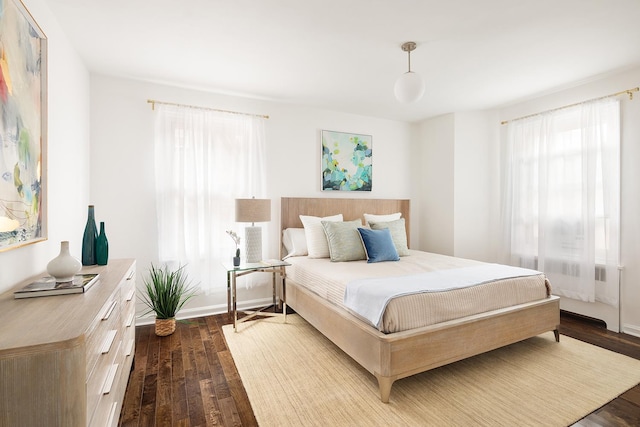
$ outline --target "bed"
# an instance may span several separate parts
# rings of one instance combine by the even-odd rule
[[[381,402],[388,403],[394,381],[550,331],[554,332],[556,341],[560,341],[558,329],[560,320],[559,298],[548,293],[538,299],[434,323],[393,332],[386,332],[375,327],[367,320],[306,286],[304,275],[288,272],[286,283],[286,304],[351,357],[364,368],[377,378]],[[327,217],[341,213],[344,222],[360,219],[364,223],[364,213],[384,215],[400,212],[406,230],[406,239],[409,246],[410,200],[398,199],[295,198],[281,198],[281,230],[304,228],[300,216]],[[298,269],[297,259],[287,258]],[[344,267],[351,263],[330,263]]]

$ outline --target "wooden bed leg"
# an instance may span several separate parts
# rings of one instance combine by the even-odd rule
[[[395,381],[395,377],[388,377],[382,376],[375,374],[378,381],[380,396],[382,403],[389,403],[389,399],[392,386],[393,382]]]
[[[560,336],[559,329],[557,328],[553,331],[554,333],[556,342],[559,342],[560,340]]]

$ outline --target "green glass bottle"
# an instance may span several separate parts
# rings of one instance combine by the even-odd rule
[[[108,240],[105,233],[105,223],[100,221],[100,231],[97,238],[96,243],[96,260],[98,265],[106,265],[108,261],[108,250],[109,252],[108,244]]]
[[[82,264],[86,266],[96,264],[96,251],[97,229],[95,221],[94,205],[88,205],[88,217],[83,236],[82,251]]]

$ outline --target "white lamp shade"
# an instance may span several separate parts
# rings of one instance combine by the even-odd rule
[[[235,199],[235,218],[236,222],[248,222],[252,223],[259,222],[267,222],[271,220],[271,203],[270,199],[257,199],[254,198],[250,199]]]
[[[411,71],[408,71],[399,77],[395,84],[394,91],[396,98],[403,103],[413,103],[419,100],[423,95],[425,91],[425,83],[421,76]]]

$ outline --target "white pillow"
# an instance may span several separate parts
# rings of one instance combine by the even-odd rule
[[[370,214],[364,213],[365,225],[369,225],[370,222],[387,222],[397,220],[401,218],[401,211],[396,213],[379,215],[377,214]]]
[[[329,249],[326,235],[322,226],[321,221],[343,221],[343,215],[341,214],[325,217],[320,217],[300,215],[300,219],[304,227],[309,258],[329,258]]]
[[[286,251],[286,255],[283,259],[296,256],[304,256],[308,255],[308,252],[304,228],[288,228],[283,231],[283,236],[282,241]]]

